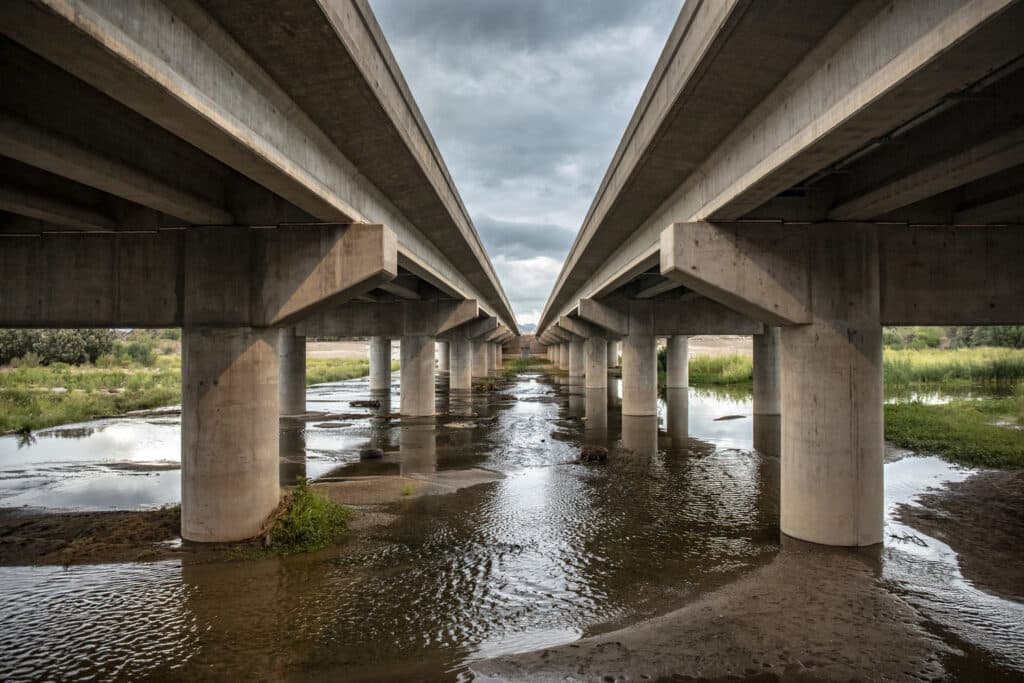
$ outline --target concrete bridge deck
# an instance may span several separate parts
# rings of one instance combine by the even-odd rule
[[[499,343],[518,332],[509,303],[435,143],[365,0],[130,0],[11,0],[0,7],[0,326],[183,327],[183,536],[189,540],[226,541],[252,537],[278,502],[278,415],[305,411],[304,333],[402,340],[402,412],[413,415],[434,414],[435,339],[450,339],[457,387],[469,389],[472,375],[491,371],[500,358]],[[377,381],[391,370],[378,353],[373,372]]]
[[[591,386],[605,381],[599,358],[610,340],[622,340],[623,415],[653,415],[656,409],[655,337],[668,336],[668,387],[685,386],[687,334],[755,333],[755,414],[762,419],[761,443],[771,444],[773,418],[781,432],[782,531],[805,540],[836,545],[869,545],[882,541],[882,324],[1004,324],[1024,321],[1024,151],[1021,123],[1024,112],[1024,3],[1011,0],[914,2],[872,0],[802,3],[773,0],[686,3],[587,215],[538,324],[538,334],[554,360]]]

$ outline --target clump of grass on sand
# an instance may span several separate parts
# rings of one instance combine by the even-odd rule
[[[322,549],[336,542],[346,534],[352,514],[350,509],[335,503],[322,494],[314,490],[306,479],[302,479],[293,489],[287,502],[287,509],[276,521],[269,535],[268,549],[276,555],[289,555]]]
[[[887,386],[903,386],[928,383],[951,386],[987,383],[1011,383],[1024,381],[1024,349],[985,347],[974,347],[949,350],[934,349],[908,350],[885,349],[883,354],[885,382]]]
[[[689,359],[689,378],[692,385],[718,385],[743,384],[752,382],[753,362],[751,357],[735,354],[718,356],[697,356]]]
[[[1024,393],[1019,386],[1016,398],[973,400],[957,400],[943,405],[926,405],[918,402],[889,404],[885,405],[885,437],[898,445],[920,452],[937,454],[964,465],[988,467],[1024,467]]]

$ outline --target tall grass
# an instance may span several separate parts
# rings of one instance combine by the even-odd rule
[[[975,347],[952,350],[926,349],[918,350],[901,350],[885,349],[883,354],[885,383],[891,386],[901,386],[924,383],[1014,383],[1024,380],[1024,349],[1015,349],[988,347]]]
[[[690,383],[694,385],[722,385],[750,383],[752,379],[753,366],[752,357],[734,354],[719,356],[697,356],[689,359],[689,375]]]

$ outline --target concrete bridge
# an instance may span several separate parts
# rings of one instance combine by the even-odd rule
[[[668,336],[668,387],[685,386],[687,334],[754,333],[754,413],[768,426],[776,415],[781,427],[781,528],[787,535],[822,544],[853,546],[879,543],[883,532],[882,324],[1007,324],[1024,322],[1024,4],[1010,0],[841,0],[813,3],[773,0],[695,0],[685,5],[602,183],[537,326],[551,358],[590,387],[604,384],[610,341],[621,340],[623,416],[644,416],[656,413],[655,337]],[[770,442],[770,430],[754,430],[762,443]]]
[[[11,0],[0,5],[0,327],[183,327],[182,536],[193,541],[229,541],[253,537],[278,502],[279,415],[305,412],[304,334],[372,337],[372,386],[376,391],[390,385],[390,338],[401,339],[401,412],[416,416],[434,414],[435,340],[454,389],[470,390],[472,375],[485,375],[500,363],[500,343],[518,333],[509,304],[429,131],[365,0]]]

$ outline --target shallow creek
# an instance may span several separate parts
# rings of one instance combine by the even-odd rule
[[[302,475],[327,480],[380,474],[484,468],[503,473],[503,479],[450,494],[401,500],[382,508],[393,520],[338,548],[305,557],[192,565],[180,561],[89,566],[0,568],[0,679],[172,678],[406,680],[467,677],[475,660],[551,647],[634,623],[680,606],[772,561],[780,551],[778,523],[778,459],[753,449],[750,396],[692,390],[661,402],[658,420],[623,418],[617,408],[618,387],[587,394],[557,378],[524,373],[499,393],[458,399],[439,386],[437,424],[378,417],[375,410],[348,407],[368,394],[366,379],[311,387],[307,408],[345,416],[282,427],[282,481]],[[879,580],[919,611],[931,630],[966,654],[948,670],[967,681],[980,673],[1012,679],[1024,675],[1024,606],[979,589],[963,574],[954,548],[897,520],[895,510],[928,490],[975,475],[936,458],[894,453],[886,467],[887,540],[881,552]],[[136,509],[178,501],[179,419],[171,415],[104,420],[39,432],[30,439],[0,436],[0,506],[56,509]],[[609,446],[608,463],[585,465],[577,462],[583,444]],[[359,451],[372,446],[385,452],[382,460],[360,462]]]

